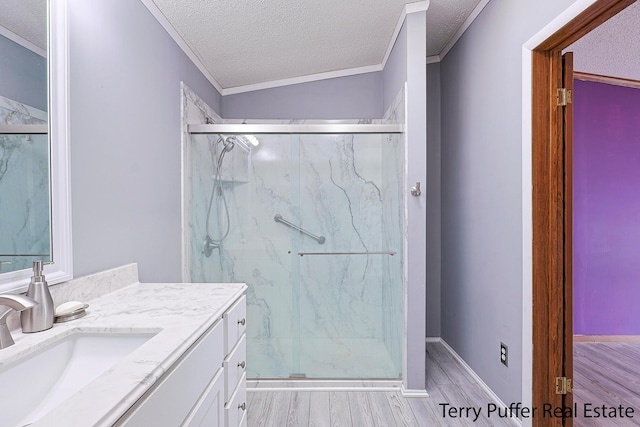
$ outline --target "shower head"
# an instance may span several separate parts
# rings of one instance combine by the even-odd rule
[[[223,144],[227,147],[228,145],[235,146],[235,143],[239,145],[247,151],[256,150],[260,143],[258,139],[253,135],[232,135],[223,139]],[[227,151],[231,150],[230,147]]]

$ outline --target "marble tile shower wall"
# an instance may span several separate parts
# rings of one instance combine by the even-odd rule
[[[49,201],[49,170],[48,139],[46,134],[22,135],[5,135],[0,136],[0,254],[48,254],[50,250]],[[0,124],[43,124],[47,122],[47,113],[4,97],[0,96]],[[1,261],[10,261],[14,264],[2,269],[3,271],[18,270],[30,267],[32,260],[41,258],[19,257],[3,257]]]
[[[215,168],[222,144],[217,143],[218,135],[191,135],[191,259],[190,273],[192,281],[235,281],[248,283],[248,347],[249,373],[254,377],[287,377],[293,373],[305,373],[308,377],[343,378],[368,377],[399,378],[401,367],[403,283],[402,279],[404,135],[266,135],[258,135],[261,147],[252,153],[236,148],[225,155],[221,172],[224,201],[219,190],[214,191],[208,232],[215,241],[225,234],[227,210],[229,215],[229,234],[208,258],[203,253],[207,211],[211,199]],[[396,255],[345,256],[337,255],[299,256],[300,252],[363,252],[392,250]],[[314,234],[325,236],[326,242],[322,244],[274,220],[276,214]],[[403,122],[404,97],[400,97],[382,122]],[[372,360],[349,360],[349,354],[360,354]],[[385,353],[380,361],[374,353],[373,347]]]

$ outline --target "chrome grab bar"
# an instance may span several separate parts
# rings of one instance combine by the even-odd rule
[[[318,242],[319,244],[323,244],[326,240],[324,236],[317,236],[286,220],[279,214],[274,215],[274,221],[282,223],[312,238]]]
[[[300,252],[297,254],[301,257],[307,255],[387,255],[394,256],[397,252],[386,251],[388,252]]]

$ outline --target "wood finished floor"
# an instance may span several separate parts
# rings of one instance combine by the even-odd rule
[[[578,416],[574,420],[574,427],[640,426],[640,342],[574,343],[574,402],[578,404]],[[589,419],[582,416],[585,403],[595,406],[619,407],[620,406],[634,408],[634,418],[611,418]]]
[[[488,418],[486,413],[487,405],[494,402],[490,395],[474,381],[461,364],[457,362],[441,343],[427,343],[426,381],[430,396],[426,398],[403,398],[400,392],[312,391],[248,391],[248,427],[317,427],[332,426],[376,427],[413,426],[427,427],[450,426],[510,426],[517,425],[509,420],[494,417]],[[473,418],[457,418],[443,417],[442,407],[438,403],[448,403],[454,406],[482,407],[481,416],[473,423]]]

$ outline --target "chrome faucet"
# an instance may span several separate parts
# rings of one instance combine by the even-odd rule
[[[7,348],[15,343],[7,326],[7,318],[12,309],[18,311],[27,310],[39,304],[33,299],[27,296],[11,294],[4,294],[0,296],[0,349]]]

